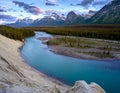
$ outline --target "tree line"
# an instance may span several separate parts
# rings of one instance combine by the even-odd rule
[[[2,25],[0,25],[0,34],[1,34],[7,37],[15,40],[19,40],[22,41],[27,37],[33,36],[34,34],[33,30],[21,28],[14,28]]]
[[[83,37],[94,38],[104,39],[113,40],[118,40],[119,42],[120,38],[120,25],[83,25],[79,26],[74,26],[58,27],[30,27],[26,29],[31,29],[37,31],[44,31],[51,34],[58,35],[73,36]]]

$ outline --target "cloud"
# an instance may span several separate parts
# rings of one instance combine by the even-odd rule
[[[46,2],[45,5],[51,6],[55,6],[56,4],[50,2]]]
[[[84,0],[79,4],[76,5],[87,6],[93,3],[95,1],[93,0]]]
[[[41,12],[42,14],[42,9],[38,8],[40,7],[32,6],[23,2],[15,1],[12,2],[17,5],[18,5],[18,6],[23,8],[26,12],[36,15],[40,14]]]
[[[56,4],[56,0],[46,0],[46,1],[45,5],[52,6],[57,6],[59,4]]]
[[[105,0],[104,0],[100,1],[96,1],[92,4],[96,6],[97,5],[105,5],[105,4],[109,2]]]
[[[6,10],[2,9],[0,9],[0,12],[6,12]]]
[[[16,21],[17,18],[10,15],[0,14],[0,20],[10,22]]]
[[[44,11],[43,15],[48,16],[49,16],[55,11],[53,10],[47,10],[45,11]]]
[[[5,12],[7,11],[2,8],[4,7],[0,7],[0,12]]]
[[[72,2],[70,5],[71,6],[75,6]]]
[[[43,15],[46,16],[50,16],[54,13],[61,15],[64,14],[62,12],[54,10],[46,10],[48,11],[44,11]]]

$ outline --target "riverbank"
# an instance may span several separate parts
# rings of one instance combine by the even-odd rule
[[[44,43],[46,42],[50,49],[50,51],[54,52],[54,53],[66,56],[75,57],[73,58],[87,59],[104,60],[111,60],[118,59],[119,61],[120,57],[120,43],[118,41],[106,40],[101,39],[87,38],[81,37],[65,36],[54,36],[54,37],[50,39],[49,37],[47,42],[47,38],[41,39],[43,42]]]
[[[58,91],[60,90],[61,92],[65,91],[70,87],[60,82],[49,77],[48,77],[42,73],[37,71],[25,63],[25,62],[22,58],[19,49],[22,45],[23,43],[19,41],[15,41],[11,39],[9,39],[1,35],[0,36],[0,93],[33,93],[52,93],[49,91],[54,91],[55,88],[55,91],[58,87]]]
[[[37,71],[31,67],[27,64],[25,62],[22,58],[20,54],[20,50],[19,49],[23,44],[22,42],[9,39],[1,35],[0,36],[0,93],[75,93],[79,91],[79,93],[105,93],[104,89],[101,88],[98,84],[94,83],[88,84],[84,81],[77,81],[73,87],[71,89],[70,86],[64,84],[54,79],[47,76],[42,73]]]

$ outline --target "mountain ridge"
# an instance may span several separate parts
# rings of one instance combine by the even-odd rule
[[[116,24],[114,23],[119,24],[120,22],[120,1],[118,0],[114,0],[112,1],[108,4],[106,5],[101,9],[99,10],[101,11],[99,11],[88,20],[90,23],[94,23],[95,25],[95,23],[106,24]]]
[[[67,15],[65,19],[63,16],[61,17],[56,13],[52,13],[51,15],[38,20],[39,19],[29,22],[27,25],[24,21],[24,18],[22,23],[22,21],[20,22],[16,21],[18,22],[11,24],[7,24],[10,26],[14,26],[12,27],[19,26],[17,27],[33,26],[63,26],[72,25],[87,24],[120,24],[120,10],[119,12],[120,8],[120,1],[118,0],[114,0],[112,1],[108,4],[106,5],[97,12],[91,11],[89,11],[89,13],[83,16],[81,15],[77,15],[74,11],[70,11]]]

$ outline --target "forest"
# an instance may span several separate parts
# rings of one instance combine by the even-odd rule
[[[12,39],[17,40],[23,41],[26,37],[29,37],[34,35],[34,31],[29,29],[19,28],[13,28],[8,26],[0,25],[0,34],[1,34],[7,37]]]
[[[0,25],[0,34],[4,35],[5,36],[13,39],[22,41],[23,40],[27,37],[33,36],[34,35],[34,31],[43,31],[54,35],[58,35],[73,36],[83,37],[92,38],[104,39],[111,40],[115,40],[120,41],[120,25],[116,25],[110,24],[112,25],[84,25],[74,26],[70,26],[54,27],[34,27],[18,28],[13,28],[8,26]]]
[[[99,25],[85,25],[75,26],[71,26],[55,27],[29,27],[25,28],[28,29],[36,31],[44,31],[51,34],[58,35],[73,36],[83,37],[92,38],[106,39],[111,40],[118,40],[119,42],[120,38],[120,25],[113,25],[115,24],[107,25],[101,25],[97,24]]]

